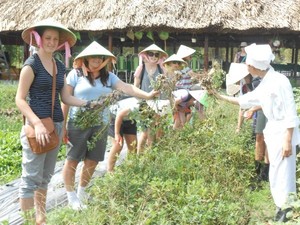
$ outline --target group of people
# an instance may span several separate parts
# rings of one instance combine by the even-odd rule
[[[240,106],[246,117],[251,118],[254,111],[258,112],[256,118],[256,149],[255,160],[265,160],[267,169],[271,192],[276,208],[274,220],[280,222],[288,222],[287,213],[293,209],[289,203],[289,197],[296,193],[296,146],[300,144],[299,122],[292,87],[287,77],[277,72],[272,68],[271,63],[275,57],[270,46],[267,44],[256,45],[255,43],[248,46],[240,46],[244,48],[244,64],[239,61],[240,64],[232,63],[227,78],[228,85],[228,90],[233,90],[232,85],[236,85],[235,82],[242,79],[250,74],[253,86],[253,90],[251,90],[238,96],[228,96],[221,94],[214,90],[208,91],[218,98]],[[245,81],[243,85],[247,85]]]
[[[52,116],[56,131],[60,138],[60,142],[64,139],[67,143],[67,157],[63,169],[63,177],[69,205],[73,210],[80,210],[86,208],[87,195],[86,190],[97,165],[103,160],[106,150],[108,134],[115,138],[114,139],[108,162],[108,171],[112,172],[118,155],[122,148],[124,135],[129,151],[142,152],[146,144],[151,145],[155,138],[149,127],[144,127],[138,141],[135,121],[129,120],[128,115],[139,103],[138,99],[150,100],[156,98],[164,102],[164,106],[170,106],[167,102],[176,97],[176,107],[182,108],[182,102],[190,102],[185,107],[189,109],[194,104],[189,100],[198,98],[199,94],[190,92],[193,73],[187,66],[188,54],[195,51],[185,46],[181,46],[183,55],[175,54],[168,58],[168,54],[163,50],[154,44],[149,46],[139,53],[140,62],[135,74],[134,85],[123,82],[113,73],[107,70],[108,65],[117,59],[109,50],[94,41],[75,57],[72,70],[67,74],[65,65],[54,57],[55,51],[65,48],[66,56],[69,56],[70,48],[76,44],[76,36],[67,28],[53,19],[45,19],[22,31],[22,38],[28,45],[36,47],[37,51],[29,56],[24,63],[20,76],[16,97],[16,105],[25,117],[25,123],[30,124],[34,127],[37,142],[43,145],[50,140],[49,134],[41,119]],[[46,206],[47,188],[54,171],[60,145],[47,153],[39,154],[33,153],[29,144],[23,127],[20,137],[23,150],[22,161],[22,172],[19,193],[21,209],[25,214],[25,218],[37,224],[46,224]],[[84,130],[75,126],[76,113],[83,107],[89,109],[102,104],[98,99],[113,92],[114,90],[118,90],[127,97],[132,96],[130,103],[119,109],[113,117],[109,107],[99,114],[100,122]],[[174,75],[177,70],[184,75],[180,81],[175,83],[171,98],[161,91],[152,87],[158,76],[164,74],[168,80]],[[95,143],[93,150],[87,147],[96,132],[103,131],[101,136]],[[75,185],[75,176],[78,165],[82,160],[83,164],[77,189]],[[53,115],[52,113],[52,95],[53,77],[56,77],[56,84]],[[176,84],[178,84],[177,89],[185,90],[184,96],[178,97],[178,93],[174,94]],[[187,121],[176,115],[175,120],[180,120],[180,127]],[[156,107],[155,111],[159,117],[158,104],[148,104],[152,107]],[[185,116],[190,112],[183,111]]]
[[[63,170],[63,177],[69,204],[74,210],[80,210],[85,208],[88,197],[86,189],[98,163],[103,160],[106,149],[108,134],[114,138],[108,161],[108,171],[112,172],[118,155],[122,149],[125,137],[129,152],[142,152],[146,144],[150,145],[156,138],[160,138],[161,133],[152,134],[151,130],[152,126],[144,126],[138,141],[136,123],[129,118],[130,112],[139,107],[139,99],[150,100],[157,97],[165,107],[167,101],[174,105],[174,118],[173,129],[181,129],[191,118],[191,107],[195,106],[200,118],[204,118],[203,109],[206,104],[204,98],[206,90],[193,90],[193,78],[198,76],[188,66],[188,60],[195,50],[183,45],[179,48],[177,53],[169,57],[166,52],[154,44],[146,48],[139,53],[140,63],[134,75],[134,85],[128,84],[119,79],[115,74],[107,70],[107,65],[117,59],[113,54],[95,41],[86,47],[74,60],[73,69],[66,76],[66,69],[63,63],[52,56],[57,49],[65,48],[67,56],[71,48],[76,42],[76,36],[68,29],[56,21],[47,19],[36,24],[23,31],[22,36],[25,42],[38,48],[37,52],[26,59],[20,74],[20,78],[16,98],[16,104],[26,119],[26,123],[31,123],[34,127],[37,141],[43,145],[49,140],[49,133],[41,122],[42,118],[50,117],[52,113],[52,78],[56,75],[56,86],[53,119],[57,133],[71,144],[67,145],[67,156]],[[231,65],[229,75],[233,78],[231,84],[236,85],[236,76],[243,78],[250,73],[252,77],[261,78],[260,84],[254,89],[238,97],[225,96],[212,89],[206,91],[221,99],[237,104],[243,109],[249,109],[249,118],[253,112],[261,109],[267,119],[267,124],[263,130],[264,136],[260,139],[265,141],[269,155],[270,167],[269,176],[272,195],[278,209],[276,213],[276,221],[286,221],[286,214],[290,209],[283,208],[289,193],[296,193],[296,145],[300,143],[300,138],[298,128],[299,123],[295,107],[291,85],[286,77],[274,71],[270,64],[273,59],[273,55],[269,45],[259,45],[253,44],[249,46],[244,46],[246,55],[241,54],[244,60],[239,59],[240,68],[234,70],[235,63]],[[54,172],[57,156],[60,146],[49,152],[42,154],[35,154],[31,150],[23,128],[20,136],[23,150],[22,161],[22,173],[19,193],[21,209],[25,214],[27,219],[37,224],[46,224],[46,205],[47,187]],[[74,121],[76,113],[81,107],[92,108],[103,103],[96,100],[113,92],[115,89],[126,95],[136,97],[121,100],[112,119],[112,109],[108,107],[100,113],[101,122],[84,130],[76,127]],[[180,74],[169,94],[153,88],[153,83],[163,74],[167,80],[173,79]],[[92,149],[88,149],[88,143],[98,130],[104,130]],[[80,161],[84,161],[77,189],[75,185],[75,176],[77,167]],[[151,104],[157,114],[153,120],[153,127],[160,115],[157,104]],[[109,129],[104,128],[109,124]],[[261,155],[256,157],[261,160]],[[31,214],[35,206],[34,214]]]

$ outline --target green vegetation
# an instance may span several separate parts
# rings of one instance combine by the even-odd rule
[[[0,83],[0,103],[1,107],[0,112],[0,171],[0,184],[4,184],[20,175],[21,169],[21,162],[22,148],[20,144],[19,138],[19,134],[22,126],[22,117],[15,105],[15,98],[17,87],[16,83],[9,82]]]
[[[21,172],[21,167],[22,147],[20,143],[20,133],[23,123],[23,118],[20,112],[17,108],[15,104],[15,97],[17,89],[17,82],[5,81],[0,83],[0,103],[1,107],[0,112],[0,185],[4,184],[15,179],[20,176]],[[60,151],[59,158],[61,159],[65,157],[65,146],[62,146]]]
[[[251,192],[250,186],[256,185],[250,182],[253,176],[254,166],[254,148],[250,130],[251,121],[247,122],[241,135],[235,134],[236,116],[238,111],[237,107],[217,101],[207,112],[208,118],[204,121],[193,120],[193,124],[187,125],[183,130],[166,132],[164,137],[143,155],[129,155],[123,164],[117,168],[116,172],[96,179],[94,184],[89,190],[93,198],[88,210],[74,213],[66,207],[50,212],[47,224],[160,224],[254,224],[258,221],[264,221],[272,216],[275,209],[270,200],[262,202],[271,197],[266,184],[261,193],[264,198],[255,195],[258,191]],[[267,205],[265,214],[261,214],[253,208],[260,204]]]
[[[210,225],[235,224],[244,225],[265,224],[273,219],[275,208],[269,190],[269,183],[258,185],[253,181],[254,173],[254,143],[251,137],[251,120],[246,123],[240,135],[235,134],[235,130],[238,107],[210,99],[211,104],[207,111],[207,119],[203,121],[194,120],[182,130],[177,131],[167,130],[163,138],[150,149],[141,155],[129,155],[121,166],[117,167],[115,173],[96,178],[92,187],[88,190],[93,198],[88,209],[81,212],[75,212],[66,207],[62,207],[49,212],[47,224],[64,225],[103,224],[121,225],[152,224],[194,224]],[[0,83],[1,114],[0,147],[0,179],[3,184],[20,176],[21,148],[19,141],[19,134],[22,124],[22,118],[13,101],[17,85],[9,83]],[[296,210],[290,224],[299,224],[298,218],[300,205],[297,200],[293,205]],[[297,103],[300,96],[297,90],[295,90]],[[8,111],[14,111],[10,114],[4,113]],[[253,192],[253,187],[258,187]]]

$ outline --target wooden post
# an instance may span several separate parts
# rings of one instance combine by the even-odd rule
[[[208,35],[205,35],[204,48],[204,71],[207,72],[208,70],[209,65],[208,54],[208,42],[209,40]]]
[[[230,63],[229,58],[229,43],[227,43],[226,46],[226,53],[225,66],[226,64],[225,68],[222,69],[225,69],[226,73],[228,72]]]
[[[295,50],[294,66],[294,74],[293,74],[295,78],[297,75],[297,71],[298,57],[298,49],[299,51],[297,44]]]

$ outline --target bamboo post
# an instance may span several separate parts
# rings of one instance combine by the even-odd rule
[[[298,50],[299,50],[297,45],[296,44],[295,52],[294,67],[294,72],[293,76],[296,77],[297,75],[297,71],[298,57]]]
[[[208,69],[209,62],[208,57],[208,42],[209,40],[208,35],[205,35],[204,48],[204,71],[206,71],[207,73]]]

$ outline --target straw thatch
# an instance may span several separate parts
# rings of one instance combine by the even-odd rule
[[[60,21],[71,29],[79,31],[126,31],[131,30],[136,31],[148,30],[156,31],[163,28],[164,31],[201,33],[206,32],[210,33],[214,32],[223,33],[232,32],[237,33],[244,32],[251,33],[261,30],[272,30],[278,32],[300,32],[300,0],[291,0],[287,1],[277,0],[108,0],[53,0],[49,1],[33,0],[1,0],[0,9],[0,32],[9,31],[20,31],[31,25],[35,22],[48,17],[53,17]]]

